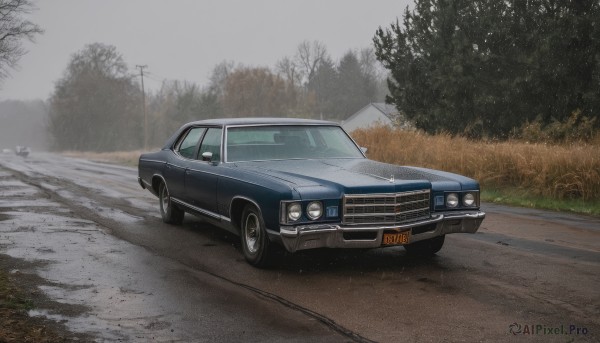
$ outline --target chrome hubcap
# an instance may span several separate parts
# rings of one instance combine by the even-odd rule
[[[161,198],[162,203],[162,207],[164,212],[167,212],[169,205],[169,194],[167,189],[166,186],[163,186],[162,199]]]
[[[258,217],[254,213],[250,213],[247,217],[245,223],[245,241],[247,248],[250,253],[257,253],[259,246],[260,230]]]

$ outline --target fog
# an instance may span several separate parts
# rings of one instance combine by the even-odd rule
[[[0,149],[5,149],[14,150],[16,145],[27,146],[37,151],[42,150],[48,150],[48,137],[46,129],[47,113],[47,108],[41,100],[35,101],[4,101],[0,102]]]
[[[207,84],[212,67],[224,60],[251,65],[272,67],[279,58],[294,54],[296,46],[304,40],[318,40],[324,43],[334,59],[338,59],[348,50],[371,46],[375,30],[380,26],[387,26],[401,16],[409,0],[346,1],[342,0],[318,1],[314,0],[290,1],[267,0],[183,1],[136,0],[130,1],[108,0],[99,1],[85,0],[55,0],[51,1],[33,1],[39,9],[26,17],[44,29],[45,33],[37,38],[35,43],[25,43],[28,52],[19,62],[20,68],[0,86],[0,100],[13,99],[47,99],[53,90],[54,84],[62,75],[72,54],[80,50],[87,44],[98,42],[113,45],[122,53],[132,73],[136,73],[135,64],[146,65],[153,76],[147,80],[146,87],[157,90],[164,79],[185,80],[201,85]]]

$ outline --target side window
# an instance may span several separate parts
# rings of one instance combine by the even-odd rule
[[[191,159],[195,158],[194,153],[195,155],[195,149],[198,142],[200,138],[205,130],[205,128],[194,128],[190,130],[189,129],[188,133],[178,146],[177,151],[183,157]]]
[[[209,128],[202,142],[200,149],[199,158],[202,159],[201,155],[206,152],[211,152],[212,156],[211,161],[216,162],[220,161],[221,140],[221,136],[222,128]]]

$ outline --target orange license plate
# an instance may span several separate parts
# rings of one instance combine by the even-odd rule
[[[384,233],[383,235],[383,239],[382,244],[385,245],[395,245],[408,244],[410,240],[410,236],[411,230],[406,231],[390,233]]]

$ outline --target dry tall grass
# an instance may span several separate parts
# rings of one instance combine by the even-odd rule
[[[561,199],[600,200],[600,144],[559,146],[510,141],[510,142],[491,143],[478,141],[471,141],[464,138],[445,135],[432,136],[421,133],[395,130],[385,127],[352,131],[352,136],[360,145],[368,148],[368,156],[373,159],[394,164],[418,166],[448,171],[472,177],[480,182],[483,187],[498,188],[520,188],[532,194]]]

